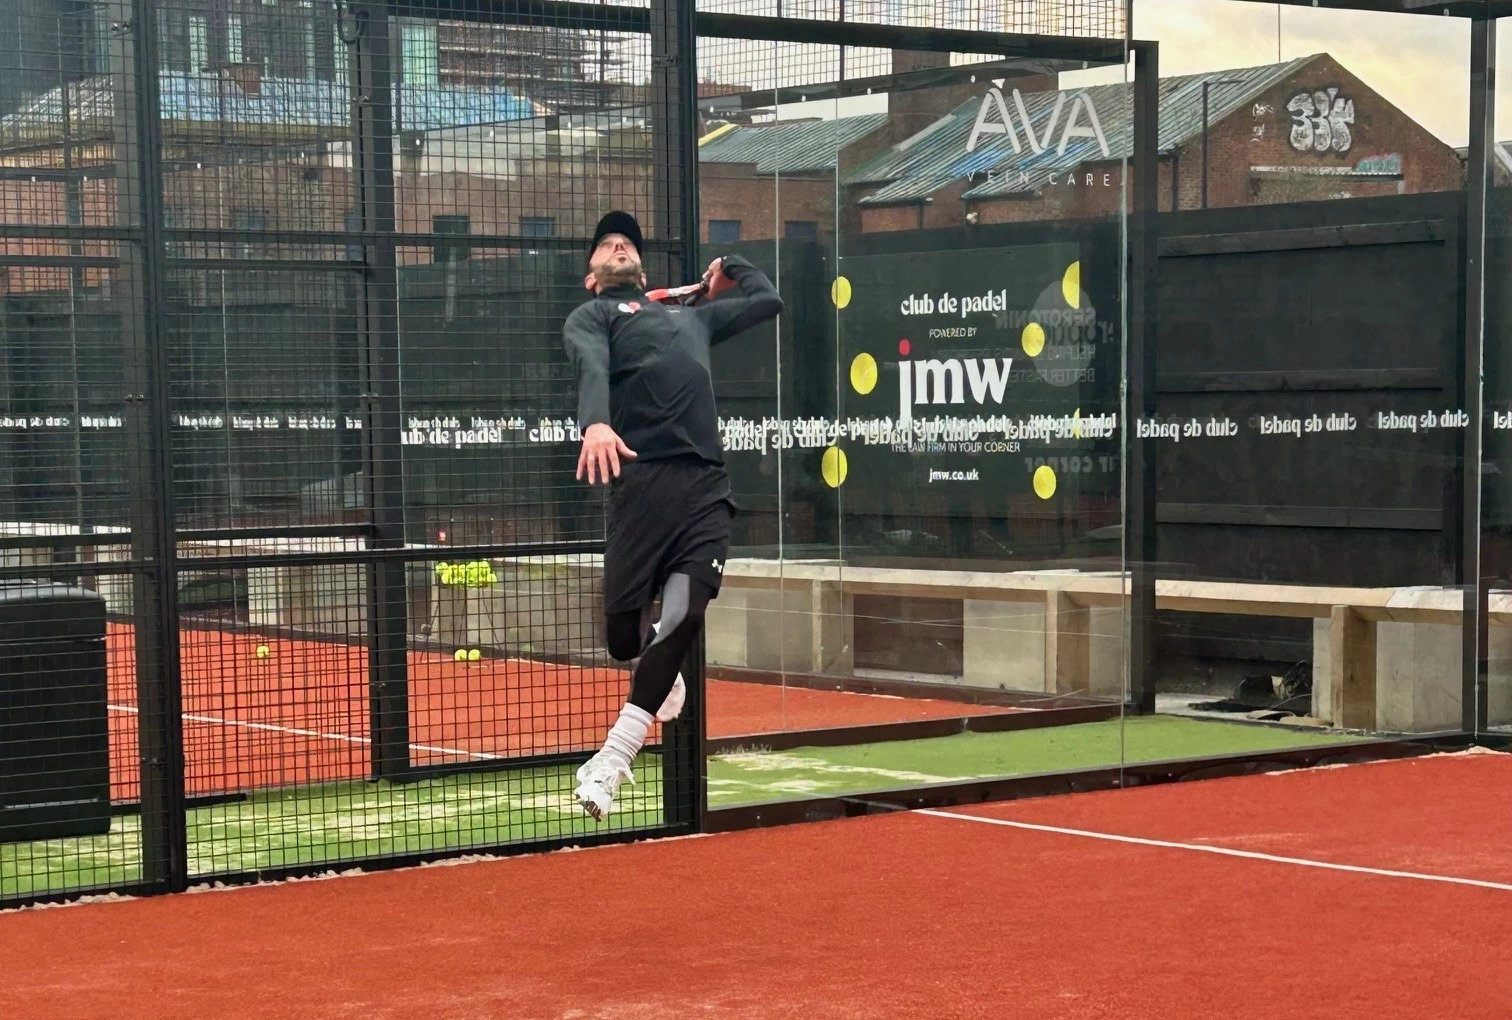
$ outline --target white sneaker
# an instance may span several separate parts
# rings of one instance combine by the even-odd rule
[[[575,791],[575,796],[582,808],[597,821],[602,822],[611,811],[615,796],[622,782],[628,781],[633,784],[633,778],[630,768],[616,755],[601,750],[579,768],[576,775],[579,784]]]
[[[675,720],[680,714],[686,701],[686,686],[682,674],[679,673],[669,694],[655,714],[657,721],[665,723]],[[653,622],[653,630],[659,633],[659,622]]]

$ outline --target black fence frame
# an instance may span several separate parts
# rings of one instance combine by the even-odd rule
[[[552,0],[346,0],[343,5],[355,28],[349,48],[358,229],[351,232],[169,230],[164,223],[157,75],[136,71],[157,66],[156,0],[110,0],[113,77],[132,86],[117,93],[116,124],[123,222],[112,228],[3,226],[0,236],[116,241],[119,257],[0,255],[0,263],[115,267],[122,274],[131,490],[131,571],[141,752],[142,878],[129,892],[178,892],[189,884],[177,592],[179,542],[340,534],[364,537],[368,548],[349,557],[320,555],[305,562],[367,564],[368,655],[373,778],[400,782],[437,773],[411,766],[408,752],[405,563],[424,556],[405,547],[401,484],[397,248],[434,241],[438,235],[401,232],[396,223],[389,31],[394,17],[411,17],[640,33],[651,37],[654,247],[688,280],[698,273],[697,40],[707,37],[998,55],[1025,74],[1135,61],[1133,183],[1127,227],[1126,421],[1154,414],[1158,175],[1158,45],[1134,40],[1036,36],[697,12],[694,0],[652,0],[647,8]],[[345,526],[176,530],[172,485],[164,281],[171,268],[246,268],[247,263],[169,258],[169,243],[211,239],[264,243],[349,244],[357,258],[317,266],[357,280],[366,522]],[[1464,407],[1481,423],[1487,298],[1485,209],[1491,176],[1496,17],[1512,16],[1512,0],[1390,5],[1361,0],[1306,0],[1307,5],[1466,17],[1472,21],[1471,114],[1464,253],[1469,270],[1462,313]],[[693,682],[684,716],[665,731],[665,823],[655,830],[344,862],[364,866],[397,866],[464,853],[510,853],[770,823],[773,815],[809,818],[868,810],[865,800],[840,798],[841,808],[736,809],[709,814],[704,790],[706,737],[701,683]],[[1156,444],[1125,431],[1125,556],[1130,578],[1129,712],[1149,713],[1154,707]],[[1489,569],[1481,543],[1481,433],[1468,429],[1460,461],[1458,552],[1465,605],[1462,733],[1391,744],[1409,749],[1474,740],[1486,723]],[[597,543],[475,545],[449,551],[484,557],[595,551]],[[970,800],[1083,787],[1074,776],[1049,781],[977,785],[958,795]],[[1202,766],[1190,764],[1087,779],[1094,786],[1163,781]],[[4,547],[115,545],[119,535],[5,540]],[[193,568],[290,564],[298,555],[193,560]],[[217,880],[246,881],[326,870],[326,864],[217,876]],[[473,244],[561,246],[564,242],[535,238],[471,237]],[[875,798],[893,808],[934,801],[901,793]],[[704,655],[700,644],[685,667],[688,676],[702,675]],[[0,577],[37,577],[37,567],[0,568]],[[59,563],[44,574],[78,575],[78,565]],[[303,262],[269,260],[266,268],[299,269]]]
[[[650,36],[653,241],[677,278],[694,279],[699,271],[696,42],[704,37],[998,55],[1005,67],[1026,74],[1126,62],[1127,40],[1041,36],[698,12],[694,0],[652,0],[647,7],[598,5],[562,0],[339,0],[347,28],[356,231],[210,230],[170,227],[165,223],[157,0],[108,0],[110,76],[116,87],[114,127],[121,214],[115,226],[0,226],[0,237],[114,241],[119,255],[0,255],[0,264],[111,268],[118,273],[126,384],[124,441],[128,451],[130,559],[111,568],[132,575],[140,752],[141,878],[118,890],[145,895],[181,891],[192,883],[185,812],[203,799],[187,797],[180,667],[178,577],[185,570],[356,563],[367,567],[368,685],[371,720],[371,779],[401,782],[457,771],[489,771],[502,765],[413,766],[409,760],[406,563],[434,553],[406,549],[402,500],[397,248],[433,242],[437,235],[401,231],[396,218],[391,29],[397,17],[628,32]],[[349,246],[346,261],[258,260],[258,268],[349,274],[355,282],[366,519],[356,525],[177,529],[173,486],[166,281],[171,269],[247,269],[246,260],[172,257],[173,244],[204,241]],[[342,866],[386,867],[475,852],[509,853],[707,831],[703,684],[693,682],[682,718],[663,731],[663,823],[654,829],[340,862]],[[318,536],[362,537],[366,548],[347,554],[265,554],[180,560],[183,541]],[[504,556],[596,552],[602,543],[475,545],[447,549],[449,555]],[[4,548],[82,548],[122,544],[123,536],[83,534],[5,539]],[[46,566],[0,567],[2,578],[76,577],[77,561]],[[232,882],[315,873],[332,866],[326,863],[214,876]],[[562,247],[568,240],[473,236],[472,244]],[[509,768],[584,758],[586,753],[509,759]],[[685,675],[703,675],[702,642],[691,652]],[[61,900],[99,889],[24,897],[26,901]],[[895,84],[927,88],[925,80]]]
[[[137,71],[157,67],[156,0],[110,0],[113,78],[124,83],[114,110],[122,222],[112,228],[0,225],[0,236],[116,241],[119,256],[2,255],[0,263],[114,267],[121,275],[130,488],[130,562],[114,566],[132,573],[141,758],[142,878],[129,892],[178,892],[190,883],[178,642],[177,576],[185,568],[351,562],[367,565],[369,704],[372,715],[372,779],[403,782],[458,769],[412,766],[408,754],[407,611],[404,564],[423,557],[404,547],[398,360],[398,247],[434,242],[435,234],[402,232],[396,223],[390,30],[394,18],[409,17],[643,33],[652,45],[653,247],[686,279],[699,271],[696,52],[700,37],[994,54],[1029,74],[1134,59],[1134,148],[1126,246],[1126,421],[1155,414],[1155,268],[1158,262],[1158,44],[1128,39],[1063,38],[698,12],[694,0],[653,0],[646,9],[551,0],[345,0],[353,30],[349,47],[357,231],[207,231],[165,227],[157,76]],[[307,265],[352,276],[357,284],[366,522],[346,526],[174,529],[164,287],[169,268],[246,269],[245,261],[169,258],[170,243],[212,239],[256,243],[344,243],[358,257]],[[1491,182],[1497,17],[1512,17],[1512,0],[1466,0],[1428,5],[1347,0],[1304,0],[1309,5],[1471,20],[1470,135],[1462,255],[1467,272],[1461,311],[1462,407],[1483,427],[1486,307],[1486,206]],[[1456,556],[1465,609],[1461,732],[1390,743],[1384,754],[1482,741],[1488,693],[1488,596],[1493,578],[1482,540],[1482,430],[1470,428],[1458,453]],[[755,825],[827,814],[814,804],[708,811],[705,793],[706,732],[701,683],[690,683],[688,708],[664,739],[664,824],[656,830],[481,848],[500,853]],[[1129,576],[1129,713],[1154,711],[1156,441],[1125,432],[1125,560]],[[367,549],[351,555],[230,556],[181,564],[177,549],[183,541],[338,534],[366,538]],[[951,801],[1154,781],[1204,768],[1201,762],[1092,777],[976,784]],[[465,547],[448,551],[481,557],[594,552],[597,543]],[[6,538],[5,549],[120,544],[120,536]],[[79,564],[0,569],[0,577],[78,576]],[[392,867],[470,852],[471,848],[342,863]],[[324,870],[321,864],[215,877],[240,882]],[[472,243],[561,247],[570,240],[479,236]],[[892,809],[934,800],[899,792],[870,798]],[[863,799],[838,798],[841,813],[871,810]],[[925,77],[875,85],[920,89],[934,81]],[[702,644],[685,665],[689,676],[703,673]],[[300,269],[301,260],[268,260],[268,269]]]

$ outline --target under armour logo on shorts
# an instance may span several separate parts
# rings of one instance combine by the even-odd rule
[[[716,559],[711,562],[714,570],[722,575],[723,567],[718,559]]]

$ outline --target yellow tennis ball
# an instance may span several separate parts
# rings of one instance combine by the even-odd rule
[[[1062,285],[1062,295],[1068,306],[1074,309],[1079,308],[1081,288],[1080,283],[1080,264],[1079,261],[1070,263],[1063,276]]]
[[[850,367],[850,378],[851,384],[857,393],[864,395],[869,394],[874,388],[878,379],[878,367],[874,358],[868,353],[861,353],[856,356]]]
[[[833,281],[831,291],[832,301],[837,308],[842,309],[846,308],[850,302],[852,295],[852,290],[850,282],[845,276],[839,276]]]
[[[1021,345],[1026,355],[1030,357],[1036,357],[1043,351],[1045,344],[1045,334],[1043,328],[1040,324],[1031,321],[1024,327],[1021,337]]]
[[[464,649],[457,649],[454,654],[454,660],[458,662],[465,662],[467,658],[467,651]]]
[[[475,648],[468,651],[467,656],[468,661],[476,662],[481,660],[481,653],[480,649]]]
[[[1047,500],[1053,496],[1057,487],[1057,479],[1054,470],[1047,465],[1042,465],[1036,469],[1033,475],[1033,488],[1037,496],[1042,499]]]
[[[848,464],[846,454],[837,446],[833,446],[826,449],[822,457],[821,474],[827,484],[834,488],[838,488],[845,480],[848,473]]]
[[[255,654],[257,658],[262,659],[269,657],[270,653],[269,647],[265,644],[259,644],[255,650]]]

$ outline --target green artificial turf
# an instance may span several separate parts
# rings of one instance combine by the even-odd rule
[[[637,763],[635,785],[622,786],[616,811],[602,827],[584,814],[573,799],[571,766],[472,774],[404,784],[349,782],[252,794],[244,800],[190,810],[187,817],[190,876],[195,878],[298,865],[340,864],[364,858],[491,846],[655,826],[661,819],[660,759],[646,755]],[[135,814],[114,818],[110,834],[0,845],[0,898],[126,885],[140,878],[140,820]]]
[[[1244,723],[1152,716],[1000,733],[967,733],[948,737],[837,747],[810,747],[777,752],[750,751],[719,756],[710,760],[708,786],[710,808],[762,801],[837,794],[949,781],[1115,766],[1122,762],[1145,762],[1347,742],[1340,735]]]
[[[646,755],[637,764],[635,785],[622,788],[616,812],[604,827],[584,816],[573,798],[571,766],[471,774],[404,784],[349,782],[255,793],[243,800],[190,810],[187,816],[191,879],[296,865],[341,865],[366,858],[496,846],[618,830],[654,828],[661,821],[660,759]],[[1337,735],[1255,725],[1165,717],[1140,718],[1000,733],[971,733],[931,739],[771,752],[756,749],[712,757],[707,765],[710,808],[960,780],[1111,766],[1118,764],[1348,742]],[[0,900],[42,894],[118,887],[139,880],[140,825],[137,815],[117,816],[108,835],[0,845]]]

